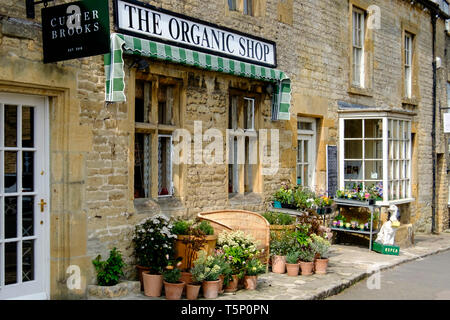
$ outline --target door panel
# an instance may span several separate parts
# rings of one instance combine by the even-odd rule
[[[46,240],[48,219],[48,206],[39,207],[41,200],[48,202],[48,168],[46,134],[48,125],[46,107],[46,101],[44,97],[6,94],[0,93],[0,299],[13,299],[36,296],[47,297],[48,264],[47,253],[48,244]]]

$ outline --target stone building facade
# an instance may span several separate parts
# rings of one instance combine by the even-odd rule
[[[127,275],[133,277],[134,271],[131,238],[135,225],[147,217],[159,212],[174,216],[193,216],[202,211],[228,208],[245,209],[263,213],[271,203],[271,196],[283,182],[302,183],[322,192],[326,191],[326,145],[337,145],[341,188],[351,179],[368,183],[388,182],[396,188],[385,205],[396,202],[402,211],[399,242],[406,245],[412,241],[413,232],[432,232],[433,202],[433,31],[430,13],[436,8],[431,1],[345,0],[300,1],[288,0],[244,0],[228,1],[170,0],[142,1],[158,7],[276,42],[278,68],[287,73],[291,81],[290,120],[272,120],[271,96],[265,82],[154,59],[145,59],[150,67],[144,71],[137,70],[134,57],[125,54],[125,103],[105,103],[105,72],[103,56],[98,56],[44,64],[39,9],[34,20],[26,19],[25,1],[4,0],[0,7],[0,106],[20,106],[21,112],[0,120],[11,123],[26,132],[25,108],[29,97],[42,97],[43,118],[42,169],[36,172],[42,177],[44,192],[28,195],[14,195],[18,200],[31,195],[36,205],[34,223],[40,230],[45,261],[42,271],[44,297],[63,299],[85,298],[87,285],[95,280],[91,260],[99,254],[105,257],[112,247],[120,248],[128,265]],[[187,129],[193,136],[196,130],[216,129],[224,135],[234,122],[239,128],[247,126],[245,113],[249,103],[254,107],[253,125],[255,129],[277,129],[279,136],[279,168],[275,175],[261,175],[262,161],[252,167],[240,166],[235,169],[227,164],[175,164],[166,159],[172,134],[177,129]],[[446,14],[438,10],[440,15],[436,21],[435,54],[442,60],[436,71],[436,199],[434,231],[441,232],[449,227],[448,210],[447,147],[442,128],[442,113],[438,108],[446,104],[448,75],[445,22]],[[0,143],[5,165],[4,173],[19,176],[25,169],[7,169],[6,154],[27,151],[22,133],[22,144],[17,143],[18,150]],[[8,245],[0,232],[0,254],[26,248],[26,244]],[[14,258],[8,258],[10,283],[26,279],[14,272]],[[68,284],[77,271],[73,266],[79,266],[81,281],[80,287]],[[405,150],[403,156],[389,156],[388,144],[400,153]],[[0,184],[2,201],[8,198],[6,186]],[[111,31],[113,32],[113,7],[110,2]],[[43,214],[39,215],[41,195],[44,201]],[[209,143],[207,139],[199,144],[205,149]],[[25,161],[16,156],[17,167]],[[362,36],[355,43],[355,30]],[[196,121],[201,121],[201,129],[196,128]],[[5,286],[5,276],[0,285]]]

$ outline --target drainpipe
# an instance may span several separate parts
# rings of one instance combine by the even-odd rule
[[[432,219],[431,232],[436,234],[436,226],[435,222],[436,216],[436,174],[437,166],[436,143],[436,112],[437,104],[436,106],[437,80],[436,55],[436,34],[437,12],[430,10],[431,17],[432,31],[432,60],[433,78],[432,101],[432,105],[433,109],[432,116],[432,157],[433,167],[432,178],[433,182],[432,189]]]

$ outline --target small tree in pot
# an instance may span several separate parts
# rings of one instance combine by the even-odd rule
[[[288,253],[286,257],[286,267],[288,276],[298,276],[300,265],[298,261],[300,256],[298,249],[294,249]]]

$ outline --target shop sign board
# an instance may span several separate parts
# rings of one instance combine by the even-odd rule
[[[274,42],[250,35],[244,33],[172,12],[143,3],[132,0],[115,0],[114,4],[116,32],[145,38],[177,46],[243,61],[269,67],[276,67],[276,46]]]
[[[44,59],[44,63],[47,63],[104,54],[110,52],[110,40],[109,9],[108,0],[84,0],[55,6],[47,7],[42,9],[42,28]]]

